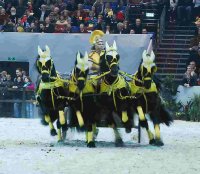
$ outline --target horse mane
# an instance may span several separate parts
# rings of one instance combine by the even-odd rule
[[[57,77],[57,74],[54,63],[53,62],[53,66],[51,72],[51,76],[56,77]]]
[[[141,68],[142,66],[142,59],[138,68],[137,74],[137,78],[140,80],[142,80]]]
[[[39,74],[40,74],[40,71],[38,65],[37,67],[37,62],[40,57],[39,54],[36,58],[36,60],[34,64]]]

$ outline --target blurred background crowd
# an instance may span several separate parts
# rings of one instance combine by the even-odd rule
[[[177,20],[179,24],[184,23],[190,24],[200,12],[200,1],[196,0],[142,0],[144,1],[133,0],[71,0],[0,0],[0,31],[7,32],[33,32],[56,33],[88,33],[95,29],[103,30],[107,34],[111,33],[122,34],[134,34],[148,33],[147,28],[142,27],[142,19],[140,18],[135,19],[130,17],[131,5],[136,4],[142,5],[144,6],[150,4],[157,4],[160,10],[166,5],[168,13],[167,20],[174,22]]]

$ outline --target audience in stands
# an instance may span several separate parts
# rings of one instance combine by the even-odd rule
[[[136,35],[137,34],[142,34],[142,26],[141,19],[137,18],[135,21],[135,23],[132,28],[134,29]]]
[[[34,112],[33,114],[34,107],[33,103],[29,102],[25,104],[26,112],[26,117],[31,118],[35,117],[34,116]],[[31,77],[26,76],[24,79],[24,85],[23,87],[29,90],[34,90],[34,82],[33,84],[30,78]],[[26,100],[30,100],[34,98],[33,93],[27,92],[26,99]]]
[[[121,25],[123,22],[123,34],[129,34],[131,29],[135,31],[135,34],[142,34],[142,28],[141,19],[137,18],[135,24],[131,24],[126,13],[127,6],[130,2],[126,0],[117,0],[114,2],[108,2],[101,0],[81,0],[48,1],[33,0],[35,1],[29,1],[26,5],[25,3],[20,5],[14,1],[5,1],[4,5],[0,9],[0,31],[9,32],[27,32],[64,33],[77,33],[82,30],[80,26],[84,25],[85,32],[90,32],[93,30],[97,29],[109,32],[110,33],[119,33],[119,28],[117,28],[117,24]]]
[[[171,23],[176,21],[176,13],[178,2],[178,0],[170,0],[170,5],[169,12],[170,10],[169,15],[169,19]]]
[[[148,34],[147,29],[145,28],[142,29],[142,34]]]
[[[178,22],[181,23],[190,23],[192,20],[192,12],[193,0],[178,0],[177,8],[177,12]]]
[[[1,99],[3,94],[4,96],[4,98],[9,99],[19,100],[19,102],[15,102],[14,105],[9,105],[9,110],[12,110],[12,106],[13,107],[14,113],[14,117],[18,118],[21,117],[21,110],[22,105],[20,102],[21,99],[22,101],[22,91],[19,89],[25,88],[32,91],[34,90],[34,83],[32,83],[30,77],[27,76],[26,71],[22,70],[21,68],[17,68],[16,71],[16,77],[12,80],[12,76],[5,71],[2,71],[0,74],[0,97]],[[29,117],[33,117],[33,104],[31,103],[27,103],[26,106],[26,115],[29,119]],[[26,94],[26,99],[31,100],[29,99],[34,99],[34,94],[33,92],[29,92],[27,96]],[[17,92],[13,95],[6,89],[11,88],[12,88],[18,91]],[[2,90],[3,88],[3,92],[2,94]]]
[[[196,65],[197,69],[198,67],[198,73],[200,70],[199,71],[200,67],[200,40],[197,46],[196,42],[195,44],[195,39],[193,43],[192,41],[191,47],[192,46],[190,49],[190,56],[188,62],[188,63],[194,61]]]
[[[107,34],[112,34],[110,25],[107,25],[105,31],[103,31]]]
[[[195,17],[200,16],[200,0],[193,0],[194,6],[194,17],[197,18]]]
[[[133,29],[131,29],[130,32],[130,34],[135,34],[135,30]]]
[[[190,65],[189,66],[188,64],[187,69],[183,77],[183,82],[182,82],[185,87],[191,87],[197,85],[197,75],[194,71]]]

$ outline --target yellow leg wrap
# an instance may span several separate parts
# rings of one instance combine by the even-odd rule
[[[85,132],[86,138],[86,142],[88,142],[88,132],[87,131]]]
[[[156,124],[155,127],[155,133],[156,139],[160,139],[160,128],[158,124]]]
[[[54,129],[53,123],[51,122],[49,122],[49,126],[51,130]]]
[[[84,124],[83,118],[82,115],[80,111],[76,111],[76,115],[78,120],[79,125],[81,128]]]
[[[88,132],[88,143],[93,141],[93,132]]]
[[[51,122],[50,117],[49,115],[45,115],[45,121],[49,124],[50,130],[54,129],[53,123]]]
[[[61,129],[58,129],[57,133],[58,131],[58,141],[61,140],[62,140],[61,131]]]
[[[92,130],[94,134],[96,133],[97,129],[96,128],[96,124],[92,124]]]
[[[49,115],[45,115],[45,120],[47,123],[51,122],[50,117]]]
[[[65,124],[65,120],[64,111],[59,111],[59,116],[60,124],[63,125]]]
[[[142,121],[146,120],[145,119],[145,116],[143,110],[141,106],[138,106],[137,109],[139,115],[139,119]]]
[[[154,137],[153,133],[149,130],[147,130],[148,135],[149,139],[150,140],[154,139]]]
[[[128,121],[127,111],[122,111],[122,120],[124,123]]]

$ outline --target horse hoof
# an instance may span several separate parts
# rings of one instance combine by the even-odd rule
[[[63,145],[64,143],[64,141],[62,140],[58,140],[57,144],[59,145]]]
[[[149,141],[150,146],[151,145],[155,145],[155,139],[153,139]]]
[[[87,142],[87,147],[91,148],[95,148],[96,146],[94,142],[92,141],[88,143]]]
[[[124,124],[126,133],[131,133],[132,129],[132,126],[130,122],[128,122]]]
[[[124,144],[122,139],[120,138],[121,139],[116,139],[115,144],[116,147],[123,147]]]
[[[56,136],[57,134],[57,133],[55,129],[51,129],[50,132],[51,136]]]
[[[99,128],[98,130],[97,128],[93,135],[94,139],[94,141],[97,137],[99,132]]]
[[[132,129],[130,128],[125,128],[126,133],[131,133]]]
[[[155,146],[164,146],[164,144],[161,139],[156,139],[155,142]]]
[[[68,132],[64,131],[62,133],[62,139],[65,140],[66,138],[67,133]]]
[[[44,120],[46,119],[41,119],[41,121],[40,121],[42,125],[46,126],[50,125]]]

